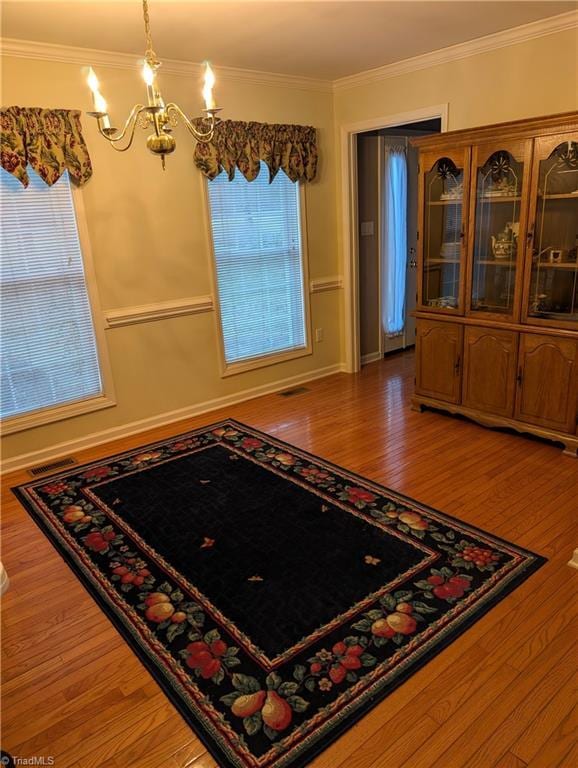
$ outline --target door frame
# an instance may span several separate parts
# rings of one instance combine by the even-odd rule
[[[434,118],[441,118],[441,132],[447,132],[449,103],[432,106],[349,124],[341,126],[341,182],[342,204],[342,235],[344,274],[343,286],[344,290],[345,348],[345,372],[352,373],[359,371],[361,366],[360,343],[359,294],[358,210],[357,135],[368,131],[398,127],[405,124],[423,121]]]

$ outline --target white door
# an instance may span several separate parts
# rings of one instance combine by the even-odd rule
[[[403,335],[389,338],[382,332],[382,345],[384,353],[387,353],[415,345],[415,318],[410,315],[416,309],[417,287],[417,219],[418,185],[418,151],[409,144],[407,150],[407,245],[408,250],[406,266],[405,326]]]

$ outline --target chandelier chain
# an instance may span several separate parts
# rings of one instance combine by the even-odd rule
[[[155,52],[153,48],[151,28],[150,27],[150,21],[148,5],[148,0],[143,0],[143,15],[145,30],[146,43],[145,60],[151,65],[159,63]]]

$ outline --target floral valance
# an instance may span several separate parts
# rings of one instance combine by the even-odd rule
[[[24,186],[28,186],[29,180],[27,170],[28,163],[49,186],[55,183],[66,169],[76,185],[83,185],[92,175],[91,161],[82,134],[79,111],[58,109],[24,108],[13,106],[0,109],[1,144],[1,166],[21,181]]]
[[[292,181],[311,181],[315,178],[318,158],[316,132],[315,128],[307,126],[234,121],[222,121],[216,128],[212,142],[206,144],[198,143],[195,149],[195,163],[205,176],[212,180],[224,169],[231,181],[237,167],[248,181],[253,181],[258,175],[260,168],[260,161],[264,161],[269,169],[269,181],[273,180],[279,170],[283,170]]]

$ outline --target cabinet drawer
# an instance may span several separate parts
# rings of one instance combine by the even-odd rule
[[[463,327],[459,324],[447,322],[441,322],[419,319],[416,325],[416,393],[455,404],[460,403],[461,389],[461,361],[463,338]]]
[[[464,329],[464,364],[462,398],[463,405],[476,410],[512,417],[514,412],[518,332],[469,326]]]

